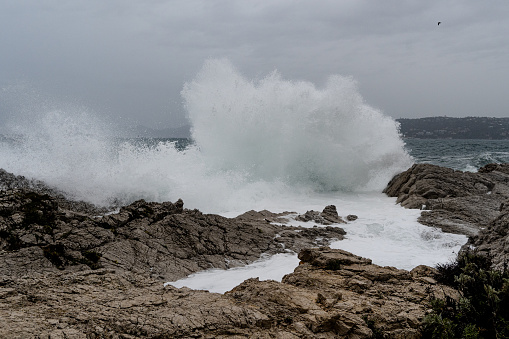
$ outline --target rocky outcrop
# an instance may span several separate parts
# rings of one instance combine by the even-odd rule
[[[507,171],[508,165],[499,165],[493,164],[485,166],[476,173],[456,171],[451,169],[428,164],[416,164],[406,171],[395,176],[389,183],[384,191],[388,196],[397,197],[397,202],[407,208],[417,208],[425,210],[418,221],[429,226],[438,227],[447,232],[463,234],[475,236],[481,228],[486,227],[492,220],[498,216],[501,203],[509,197],[509,175]]]
[[[249,279],[226,294],[237,300],[262,308],[272,322],[302,337],[341,338],[369,338],[375,333],[384,335],[391,338],[419,338],[420,323],[428,308],[427,298],[432,292],[442,296],[447,295],[456,299],[457,294],[454,290],[437,284],[431,276],[434,270],[430,267],[420,266],[410,272],[390,267],[382,267],[371,264],[371,260],[359,257],[345,251],[320,248],[300,251],[299,257],[302,261],[295,272],[284,277],[281,283],[270,281],[261,282],[256,279]]]
[[[509,238],[507,234],[509,227],[508,207],[509,203],[509,164],[490,164],[480,168],[477,173],[463,172],[427,164],[417,164],[408,170],[394,177],[388,185],[384,192],[390,196],[397,197],[397,202],[408,208],[423,208],[419,221],[426,225],[438,227],[447,232],[463,234],[470,236],[467,246],[473,246],[492,257],[496,268],[502,268],[509,258]]]
[[[489,255],[492,259],[495,268],[500,270],[507,269],[507,265],[509,264],[509,201],[502,204],[500,214],[493,220],[490,223],[486,228],[481,231],[477,237],[473,237],[469,242],[468,246],[473,246],[483,253]]]
[[[249,331],[262,330],[268,317],[255,308],[236,302],[219,294],[175,288],[170,286],[164,287],[162,283],[131,272],[121,273],[106,269],[86,270],[72,273],[67,271],[57,272],[40,277],[23,277],[15,279],[0,279],[0,338],[160,338],[219,337],[237,333],[248,336]]]
[[[337,206],[331,205],[326,206],[322,212],[319,212],[311,210],[302,215],[297,216],[296,220],[301,221],[307,222],[312,221],[318,224],[325,225],[338,224],[342,223],[346,223],[338,214],[336,207]]]
[[[164,287],[161,282],[132,272],[102,269],[71,272],[67,270],[51,272],[40,276],[0,277],[0,337],[17,338],[193,338],[369,338],[376,334],[394,338],[419,338],[419,325],[428,308],[427,299],[429,295],[457,297],[456,292],[435,282],[432,277],[433,269],[426,267],[418,267],[410,272],[371,264],[370,260],[356,256],[344,251],[322,248],[303,250],[300,255],[302,262],[294,273],[285,276],[283,282],[248,280],[224,295],[168,286]]]
[[[25,190],[36,193],[40,195],[47,195],[51,196],[53,200],[57,202],[61,208],[72,210],[76,212],[85,213],[92,215],[98,215],[110,212],[119,207],[114,202],[109,208],[102,207],[98,207],[89,203],[66,198],[58,189],[50,187],[41,181],[33,179],[28,179],[23,176],[14,175],[0,168],[0,190]]]
[[[326,225],[344,222],[334,205],[328,206],[321,212],[309,211],[297,218],[301,221],[308,221],[312,227],[294,227],[288,221],[296,212],[273,213],[266,211],[249,211],[235,218],[227,218],[184,208],[183,201],[157,203],[140,200],[109,214],[89,204],[71,201],[39,182],[31,181],[0,170],[0,324],[0,338],[227,338],[368,338],[372,337],[419,338],[421,321],[429,310],[429,296],[458,298],[457,291],[436,283],[433,268],[420,266],[410,271],[373,265],[371,260],[340,250],[332,250],[326,247],[310,248],[325,245],[332,239],[341,239],[345,233],[341,228]],[[503,268],[509,257],[509,165],[490,164],[480,169],[478,173],[466,173],[431,165],[416,165],[392,179],[385,192],[407,208],[422,208],[421,222],[447,231],[471,235],[468,244],[493,257],[495,268]],[[299,253],[301,264],[280,282],[249,279],[223,295],[163,285],[163,281],[175,280],[207,268],[227,268],[255,261],[262,253],[275,254],[289,249]],[[345,220],[356,220],[351,214]]]
[[[451,169],[429,164],[415,164],[408,170],[397,175],[392,179],[384,190],[387,195],[393,197],[397,197],[397,203],[401,203],[402,206],[408,208],[426,208],[428,201],[437,199],[461,197],[486,194],[494,189],[495,183],[488,178],[486,178],[476,173],[457,171]]]
[[[299,251],[303,247],[326,244],[332,239],[341,239],[345,233],[342,229],[335,227],[306,229],[272,224],[264,220],[241,217],[232,219],[210,214],[204,214],[197,210],[183,209],[183,201],[159,203],[147,202],[141,200],[121,208],[119,212],[100,217],[61,208],[58,200],[49,195],[23,189],[0,190],[0,272],[13,276],[22,276],[31,273],[34,267],[44,267],[46,272],[61,269],[81,270],[85,268],[107,268],[132,272],[168,281],[176,280],[198,271],[210,268],[227,268],[242,265],[257,260],[263,253],[274,254],[289,250]]]

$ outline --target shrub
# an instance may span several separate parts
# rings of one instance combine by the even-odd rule
[[[509,272],[505,268],[500,271],[490,269],[492,262],[490,257],[481,254],[472,249],[459,255],[455,262],[436,266],[438,272],[435,277],[437,281],[455,288],[460,292],[461,297],[457,300],[450,298],[443,300],[438,299],[431,295],[430,301],[432,312],[425,317],[423,328],[423,338],[507,338],[509,334]]]

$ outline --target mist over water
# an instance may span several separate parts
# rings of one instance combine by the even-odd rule
[[[212,212],[243,211],[259,207],[268,208],[275,202],[296,195],[303,196],[319,192],[381,191],[393,174],[410,167],[411,161],[399,136],[396,121],[365,104],[353,79],[332,75],[324,88],[317,88],[311,83],[286,81],[276,71],[259,80],[246,79],[227,60],[208,60],[195,78],[184,86],[182,94],[192,127],[192,134],[195,144],[180,152],[171,141],[151,145],[129,140],[120,141],[113,137],[112,126],[80,107],[67,106],[63,109],[38,107],[32,103],[30,111],[8,127],[8,134],[14,136],[15,142],[1,144],[0,167],[17,174],[42,180],[75,198],[107,206],[114,200],[125,204],[140,198],[158,201],[184,199],[186,206]]]

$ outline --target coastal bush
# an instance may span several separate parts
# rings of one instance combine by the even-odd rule
[[[461,293],[458,300],[448,297],[444,299],[439,299],[430,294],[430,303],[432,311],[425,317],[422,330],[424,338],[509,338],[509,273],[507,269],[499,270],[491,269],[492,262],[489,256],[483,255],[474,250],[469,250],[459,255],[455,262],[437,266],[436,280],[441,283],[455,288]]]

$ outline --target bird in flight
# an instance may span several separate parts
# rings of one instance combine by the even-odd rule
[[[442,24],[440,23],[442,22],[438,22],[438,25]]]

